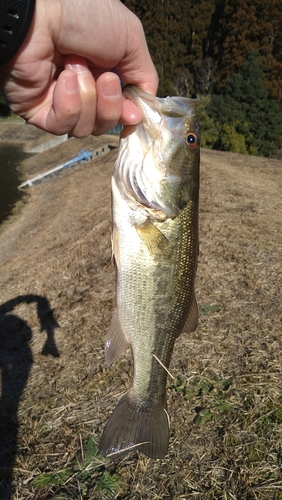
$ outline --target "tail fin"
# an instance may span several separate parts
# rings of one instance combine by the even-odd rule
[[[129,392],[122,397],[117,405],[106,426],[100,441],[99,450],[101,455],[116,458],[132,451],[139,450],[151,458],[163,458],[166,454],[168,449],[169,433],[169,425],[167,413],[163,406],[151,409],[143,409],[133,404],[131,400]]]

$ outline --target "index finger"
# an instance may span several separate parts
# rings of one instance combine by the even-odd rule
[[[121,77],[124,83],[136,85],[144,91],[152,95],[156,95],[159,81],[157,72],[150,55],[142,25],[139,19],[136,17],[137,25],[135,35],[132,36],[125,55],[123,59],[117,64],[116,68],[120,77]]]

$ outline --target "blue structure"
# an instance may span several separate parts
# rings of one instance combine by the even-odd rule
[[[84,161],[90,161],[92,158],[92,153],[89,151],[85,149],[84,149],[80,151],[76,157],[67,162],[63,164],[62,168],[67,168],[77,163],[80,163]]]
[[[67,162],[49,170],[30,179],[21,184],[18,188],[20,189],[38,184],[39,184],[48,178],[57,176],[62,170],[72,167],[85,161],[88,161],[92,159],[92,153],[86,149],[82,149],[76,157]],[[96,153],[96,156],[107,152],[110,150],[110,146],[104,146],[93,152]]]

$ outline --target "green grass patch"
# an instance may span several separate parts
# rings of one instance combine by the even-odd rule
[[[85,500],[92,498],[96,491],[97,498],[104,500],[111,500],[117,497],[118,492],[121,492],[124,488],[121,477],[115,473],[114,469],[109,460],[101,458],[98,453],[98,447],[92,438],[89,438],[87,443],[85,452],[82,455],[81,451],[76,457],[76,461],[64,469],[48,473],[42,473],[33,480],[33,487],[39,490],[51,487],[55,499],[75,499],[79,498]]]

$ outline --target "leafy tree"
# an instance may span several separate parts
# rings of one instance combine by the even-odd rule
[[[209,33],[212,17],[215,8],[213,0],[200,0],[196,3],[194,3],[189,6],[190,35],[189,40],[189,45],[187,46],[189,71],[193,74],[194,80],[194,88],[193,88],[195,95],[200,93],[205,94],[211,90],[213,75],[213,60],[211,56],[209,56],[209,48],[210,44]]]
[[[282,0],[269,0],[265,3],[261,0],[199,0],[198,2],[174,0],[123,0],[126,5],[137,14],[143,24],[150,52],[157,69],[160,81],[159,90],[160,96],[176,93],[193,96],[200,94],[219,93],[226,86],[227,82],[242,66],[250,50],[256,50],[261,57],[263,72],[263,80],[271,95],[282,103]]]
[[[269,0],[260,4],[261,12],[261,27],[259,37],[259,46],[258,51],[262,58],[263,72],[263,79],[271,95],[277,98],[282,103],[282,4],[281,0]]]
[[[267,89],[264,85],[262,77],[263,73],[261,60],[256,51],[251,51],[239,71],[230,78],[221,95],[216,95],[212,96],[208,110],[209,115],[218,124],[219,130],[219,135],[218,139],[214,145],[215,149],[232,150],[238,152],[246,152],[263,156],[272,156],[277,150],[281,141],[282,125],[282,116],[280,112],[278,101],[271,97]]]
[[[198,2],[174,0],[124,0],[124,3],[138,15],[143,24],[150,52],[157,69],[160,80],[158,95],[162,96],[176,94],[192,96],[200,96],[198,111],[201,120],[202,142],[203,146],[245,153],[272,156],[282,144],[281,118],[282,102],[282,0],[269,0],[265,3],[261,0],[199,0]]]
[[[191,34],[191,25],[189,15],[191,7],[191,1],[181,2],[178,0],[156,0],[153,2],[149,0],[126,0],[125,4],[141,19],[145,32],[149,50],[159,75],[159,84],[158,95],[163,96],[175,94],[177,90],[175,85],[179,85],[182,91],[190,87],[189,79],[191,78],[187,70],[188,66],[188,57],[187,48]]]
[[[236,130],[236,122],[232,124],[224,123],[221,128],[220,140],[221,144],[221,149],[228,151],[244,154],[248,154],[248,151],[246,143],[246,139],[244,135],[240,133]],[[253,154],[257,153],[256,149],[254,149]]]
[[[216,62],[217,91],[221,91],[225,86],[229,78],[238,71],[246,59],[248,53],[252,50],[256,50],[261,57],[263,72],[263,79],[271,94],[281,102],[282,98],[282,5],[281,0],[270,0],[266,2],[259,0],[215,0],[216,6],[210,27],[210,49],[209,54]]]
[[[212,117],[208,113],[209,105],[210,107],[211,96],[198,96],[197,115],[200,123],[201,129],[201,147],[208,148],[212,149],[214,145],[218,142],[219,136],[219,128]]]

